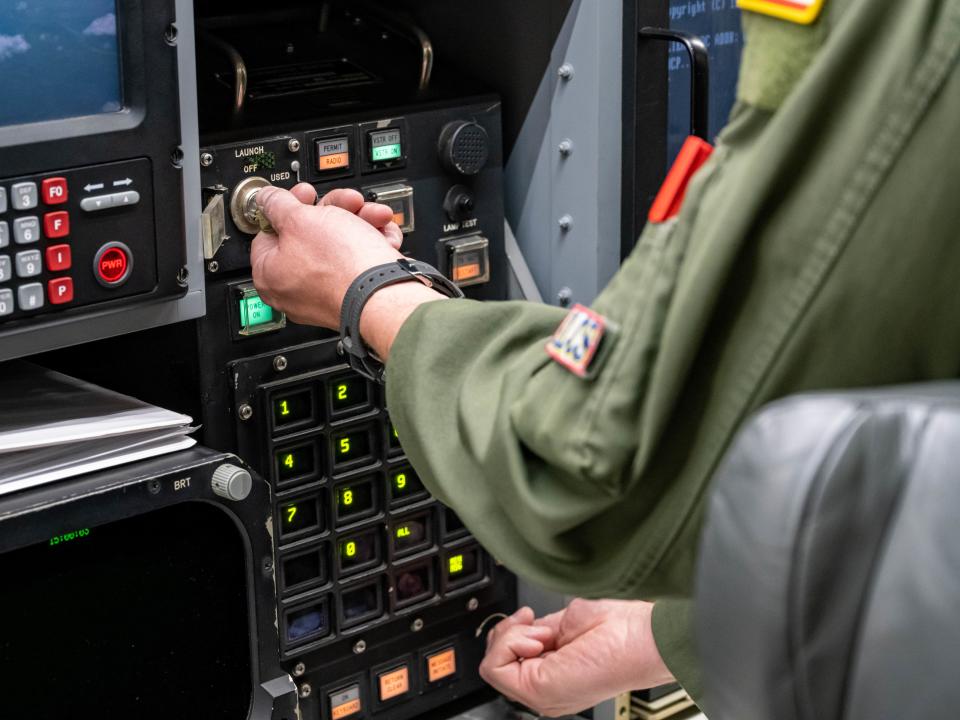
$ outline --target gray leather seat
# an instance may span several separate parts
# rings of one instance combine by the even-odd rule
[[[697,630],[704,672],[707,713],[711,720],[935,720],[960,717],[960,382],[855,393],[796,396],[765,408],[744,427],[717,475],[710,496],[697,577]]]

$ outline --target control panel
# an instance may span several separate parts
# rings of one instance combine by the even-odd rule
[[[157,283],[157,272],[150,160],[144,159],[71,169],[44,175],[0,180],[0,325],[36,315],[72,309],[152,291]]]
[[[346,121],[332,118],[321,125],[246,140],[210,144],[201,149],[201,174],[206,200],[205,229],[208,276],[248,268],[250,239],[259,231],[252,196],[267,183],[287,189],[302,181],[313,184],[320,195],[336,187],[351,187],[361,191],[368,200],[388,205],[405,236],[403,251],[434,265],[462,287],[472,287],[471,297],[502,298],[506,290],[506,265],[503,245],[502,166],[499,101],[480,98],[425,109],[407,108]]]

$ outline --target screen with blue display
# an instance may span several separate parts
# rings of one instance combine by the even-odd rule
[[[116,0],[0,0],[0,126],[115,112],[122,110],[120,55],[118,40]]]
[[[735,100],[742,44],[740,13],[735,0],[671,0],[669,6],[670,28],[696,34],[702,38],[709,50],[710,64],[710,91],[709,114],[711,143],[727,121]],[[671,42],[668,61],[669,77],[668,168],[672,164],[684,141],[690,133],[690,60],[683,47]]]

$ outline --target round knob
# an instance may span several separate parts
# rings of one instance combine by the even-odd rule
[[[454,222],[458,222],[467,219],[472,216],[475,206],[474,198],[468,188],[462,185],[455,185],[448,191],[443,204],[444,209],[450,220]]]
[[[472,121],[460,121],[448,124],[443,130],[440,137],[440,153],[441,161],[448,170],[467,176],[477,175],[486,165],[489,155],[489,138],[485,129],[477,123]]]
[[[252,477],[248,471],[235,465],[225,463],[219,466],[213,473],[211,484],[213,492],[222,498],[234,501],[242,501],[248,497],[252,489]]]
[[[258,218],[260,214],[255,199],[260,190],[271,185],[266,179],[258,176],[251,176],[238,183],[231,194],[230,208],[231,216],[237,228],[241,231],[248,234],[258,234],[262,228]]]

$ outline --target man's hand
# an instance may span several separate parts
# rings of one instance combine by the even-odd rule
[[[525,607],[499,624],[488,635],[488,648],[479,673],[487,682],[504,695],[550,717],[576,713],[624,692],[658,686],[675,680],[659,655],[651,630],[652,604],[638,601],[596,601],[574,600],[566,610],[535,620],[533,610]]]
[[[266,303],[288,315],[295,322],[338,329],[343,296],[355,278],[369,268],[394,261],[402,256],[399,251],[402,234],[389,207],[365,202],[359,192],[352,190],[333,190],[315,205],[316,193],[312,186],[303,182],[291,191],[267,187],[257,194],[257,203],[278,234],[261,233],[254,239],[251,251],[251,263],[254,283]],[[417,282],[409,282],[388,287],[374,294],[365,307],[361,319],[361,335],[381,359],[386,361],[394,339],[404,321],[421,304],[445,297]]]

